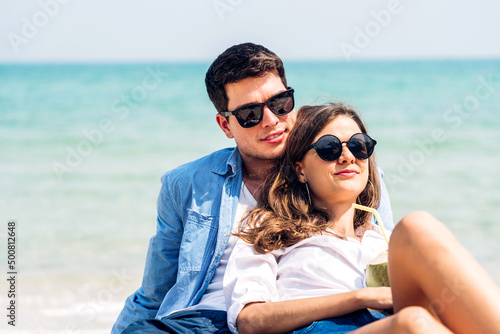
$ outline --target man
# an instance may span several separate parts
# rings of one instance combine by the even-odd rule
[[[288,88],[283,63],[278,56],[262,46],[249,43],[245,43],[228,48],[214,61],[208,70],[205,79],[208,93],[218,112],[216,119],[219,126],[228,138],[235,140],[237,147],[218,151],[166,173],[162,179],[163,184],[158,200],[157,233],[150,240],[142,286],[128,299],[112,330],[112,334],[120,333],[127,328],[126,333],[224,333],[228,332],[222,283],[225,267],[235,241],[231,234],[245,211],[255,205],[259,186],[265,178],[268,168],[283,151],[285,141],[295,121],[293,89]],[[384,197],[379,210],[384,220],[392,223],[392,216],[386,190],[384,185]]]

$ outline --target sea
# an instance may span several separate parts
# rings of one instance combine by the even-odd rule
[[[207,96],[203,78],[210,63],[64,64],[0,64],[0,276],[0,333],[108,333],[128,296],[140,286],[149,238],[156,232],[156,199],[161,185],[160,178],[166,171],[219,149],[236,145],[217,126],[214,108]],[[370,135],[377,140],[376,155],[389,191],[395,223],[411,211],[422,210],[430,212],[448,227],[499,285],[500,281],[500,159],[500,137],[500,60],[419,60],[411,61],[299,62],[285,60],[288,83],[296,91],[296,106],[334,102],[348,103],[359,110],[367,123]]]

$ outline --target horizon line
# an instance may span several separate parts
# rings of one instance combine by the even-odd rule
[[[210,64],[214,59],[194,59],[190,60],[180,59],[149,59],[121,60],[117,59],[111,60],[100,59],[90,60],[66,59],[68,60],[0,60],[0,65],[80,65],[117,65],[121,64],[125,65],[144,64]],[[381,62],[432,62],[455,61],[500,61],[500,56],[487,56],[483,57],[425,57],[415,58],[411,57],[405,58],[384,58],[378,57],[347,60],[340,58],[291,58],[281,57],[284,63],[358,63]]]

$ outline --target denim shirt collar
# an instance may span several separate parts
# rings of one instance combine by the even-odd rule
[[[221,164],[214,167],[212,170],[213,173],[223,176],[230,174],[233,175],[239,172],[242,168],[242,160],[241,156],[237,147],[235,147],[233,151],[229,156],[225,164]]]

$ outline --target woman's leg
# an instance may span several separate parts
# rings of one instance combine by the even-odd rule
[[[500,333],[500,289],[471,255],[454,237],[450,231],[441,223],[429,214],[424,212],[415,212],[407,216],[397,224],[392,234],[389,247],[389,276],[394,302],[394,311],[397,312],[409,306],[420,306],[426,308],[438,318],[447,328],[456,333]]]
[[[402,309],[397,313],[388,317],[371,323],[351,332],[351,334],[371,334],[375,333],[392,334],[426,334],[430,333],[435,334],[452,334],[452,332],[444,326],[429,313],[427,309],[417,306],[412,306]]]

